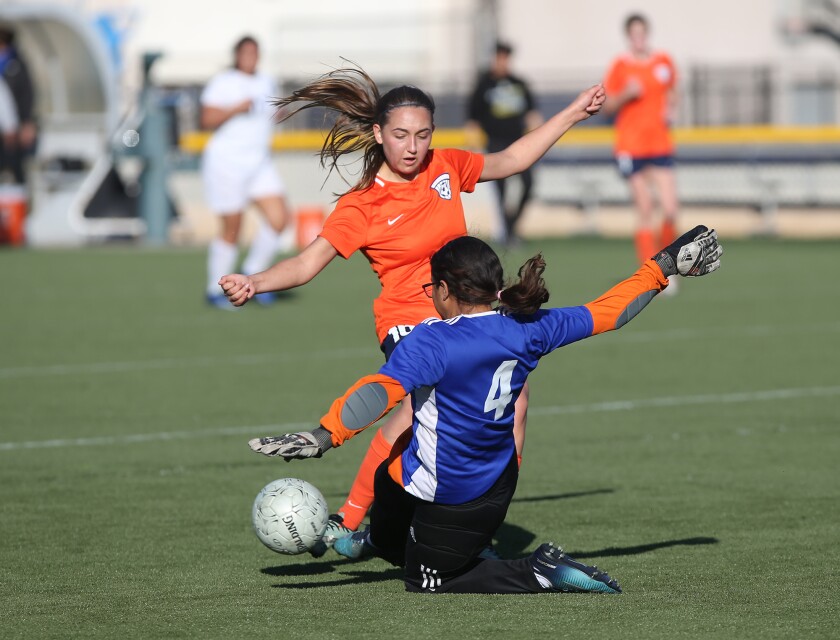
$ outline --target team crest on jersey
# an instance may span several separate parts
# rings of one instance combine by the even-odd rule
[[[653,73],[657,80],[662,84],[668,84],[671,80],[671,76],[672,76],[670,67],[664,63],[659,63],[654,68]]]
[[[452,196],[450,181],[450,175],[447,173],[443,173],[435,179],[431,185],[432,189],[436,190],[441,198],[447,200],[451,200]]]

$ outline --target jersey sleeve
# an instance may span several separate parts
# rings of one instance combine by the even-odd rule
[[[320,425],[331,433],[331,442],[335,448],[367,428],[393,409],[407,394],[400,384],[392,378],[381,374],[374,374],[360,379],[332,404],[328,413],[321,418]]]
[[[668,280],[654,260],[648,260],[632,276],[613,287],[597,299],[583,306],[542,310],[535,314],[536,336],[534,341],[540,354],[544,355],[560,347],[591,336],[620,328],[635,317],[655,296],[668,285]]]
[[[433,386],[443,377],[446,367],[446,343],[435,329],[433,324],[420,323],[405,338],[401,340],[387,363],[380,369],[380,373],[397,380],[407,393],[424,386]]]
[[[560,347],[583,339],[592,335],[593,322],[590,311],[581,305],[577,307],[555,308],[538,311],[534,325],[535,341],[539,355],[545,355]]]
[[[212,78],[201,93],[200,102],[202,106],[221,108],[229,106],[233,103],[231,99],[230,85],[225,80],[225,76],[219,75]]]
[[[632,276],[613,287],[597,299],[585,305],[591,314],[593,322],[592,335],[620,328],[632,319],[661,291],[668,286],[668,281],[655,261],[647,260]]]
[[[459,149],[445,149],[444,152],[447,160],[457,172],[460,178],[460,191],[469,193],[473,192],[484,168],[484,156],[481,154]]]
[[[331,433],[332,444],[336,447],[359,433],[388,413],[409,393],[418,387],[435,385],[444,375],[446,357],[445,348],[440,339],[427,329],[427,325],[421,324],[400,342],[387,363],[375,375],[362,377],[339,398],[335,400],[327,414],[322,417],[320,424]]]
[[[360,207],[354,204],[344,204],[340,198],[337,206],[327,219],[319,235],[328,241],[343,258],[347,259],[357,250],[365,246],[367,237],[368,223],[365,211]]]

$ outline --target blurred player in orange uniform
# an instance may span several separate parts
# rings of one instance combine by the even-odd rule
[[[219,282],[232,304],[240,307],[258,293],[285,290],[307,283],[338,255],[346,259],[357,250],[363,252],[383,287],[373,306],[378,341],[386,359],[415,325],[436,314],[432,301],[423,293],[422,285],[430,281],[430,258],[444,243],[467,233],[460,193],[473,191],[477,182],[507,178],[531,166],[572,126],[599,111],[606,95],[599,84],[580,94],[568,107],[503,150],[485,155],[461,150],[430,148],[434,129],[434,101],[417,87],[400,86],[381,96],[375,82],[359,68],[334,70],[275,103],[279,108],[297,106],[287,118],[299,110],[314,107],[327,108],[338,115],[321,151],[322,164],[337,168],[339,159],[347,153],[362,153],[363,165],[358,183],[339,198],[320,235],[299,254],[255,275],[225,275]],[[373,478],[376,468],[390,453],[393,442],[412,425],[411,404],[404,403],[374,437],[349,495],[325,534],[327,546],[337,536],[358,527],[373,500]],[[515,437],[519,455],[523,446],[527,403],[527,390],[515,406]]]
[[[608,72],[604,84],[608,95],[604,109],[606,114],[616,114],[615,127],[615,154],[619,170],[628,181],[639,217],[635,240],[639,262],[643,263],[655,250],[657,246],[670,244],[676,236],[675,221],[679,207],[674,170],[674,145],[670,131],[670,127],[676,103],[676,67],[667,53],[651,50],[648,42],[649,26],[645,16],[634,14],[625,19],[625,30],[629,44],[629,51],[616,58]],[[663,217],[659,237],[655,236],[653,219],[654,203],[652,189],[656,190]]]

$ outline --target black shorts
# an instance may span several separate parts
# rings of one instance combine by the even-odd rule
[[[414,327],[414,325],[397,325],[388,330],[388,334],[379,347],[385,356],[386,362],[390,359],[391,355],[399,342],[409,334]]]
[[[635,157],[625,154],[619,154],[616,158],[618,169],[624,178],[628,178],[647,167],[669,168],[673,168],[675,164],[673,156],[669,155],[665,155],[648,157]]]
[[[405,567],[405,585],[407,591],[430,593],[532,593],[541,591],[528,558],[517,560],[484,560],[478,555],[492,541],[492,537],[504,520],[518,480],[518,462],[513,454],[508,466],[490,489],[474,500],[458,505],[437,504],[418,499],[407,492],[389,476],[387,460],[377,470],[374,484],[375,496],[371,512],[370,540],[379,555],[393,564]]]

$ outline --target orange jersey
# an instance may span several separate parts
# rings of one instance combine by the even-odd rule
[[[483,169],[484,160],[482,155],[455,149],[430,150],[418,175],[410,183],[387,182],[378,177],[370,188],[342,196],[328,218],[320,235],[333,245],[341,257],[348,258],[355,250],[361,250],[380,280],[382,291],[373,306],[377,335],[381,344],[390,328],[400,324],[415,325],[427,318],[437,316],[432,302],[422,290],[422,285],[430,282],[430,257],[444,244],[467,233],[460,193],[473,191]]]
[[[676,83],[676,69],[670,57],[664,52],[655,52],[647,60],[638,60],[626,54],[618,57],[613,63],[604,81],[606,93],[616,95],[622,93],[630,80],[635,80],[641,87],[641,94],[639,98],[630,101],[622,106],[615,120],[616,137],[615,148],[616,155],[629,155],[635,158],[653,157],[673,154],[674,147],[669,128],[669,96]]]

